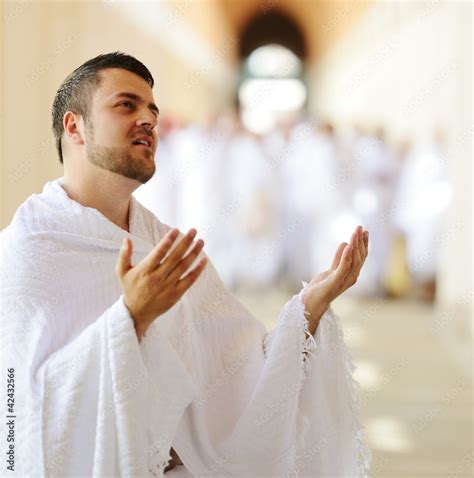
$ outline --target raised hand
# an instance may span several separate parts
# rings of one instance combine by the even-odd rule
[[[166,235],[144,259],[133,267],[131,263],[132,251],[132,243],[127,237],[120,251],[116,267],[116,271],[124,292],[124,301],[135,323],[135,326],[139,339],[154,320],[168,310],[181,298],[184,293],[197,279],[205,267],[207,260],[204,256],[191,271],[185,274],[193,263],[203,248],[204,242],[200,238],[193,246],[190,251],[186,254],[196,235],[196,230],[192,229],[184,236],[173,250],[169,252],[179,234],[178,229],[172,229]]]
[[[307,314],[310,332],[314,333],[321,317],[334,299],[356,283],[362,267],[366,259],[368,253],[369,233],[359,225],[351,236],[350,244],[344,242],[339,245],[329,270],[323,272],[315,276],[305,290],[303,297],[303,301]]]

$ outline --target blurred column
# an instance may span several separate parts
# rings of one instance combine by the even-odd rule
[[[438,311],[435,327],[467,371],[472,373],[472,299],[473,295],[472,268],[472,139],[473,132],[472,111],[472,46],[471,42],[472,26],[472,4],[465,3],[457,9],[456,50],[457,54],[456,63],[459,69],[456,73],[456,83],[452,89],[453,112],[451,125],[453,129],[448,147],[449,171],[452,188],[452,201],[446,219],[441,245],[441,259],[437,299]]]

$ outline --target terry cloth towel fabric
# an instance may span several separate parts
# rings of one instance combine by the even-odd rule
[[[119,477],[163,476],[172,445],[185,464],[169,472],[170,476],[249,477],[367,477],[370,458],[358,417],[352,361],[344,344],[340,321],[330,310],[323,316],[314,337],[309,334],[300,292],[282,308],[276,328],[268,333],[262,323],[255,319],[223,285],[210,261],[198,280],[175,306],[155,321],[139,344],[115,271],[118,252],[126,235],[134,242],[133,264],[145,257],[169,229],[132,197],[130,208],[130,232],[123,231],[95,209],[83,206],[68,197],[59,178],[46,184],[42,193],[31,196],[20,206],[11,224],[2,233],[0,309],[2,313],[1,353],[3,366],[15,369],[15,471],[8,476],[58,476]]]

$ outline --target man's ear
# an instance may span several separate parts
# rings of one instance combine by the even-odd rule
[[[84,144],[84,132],[85,128],[84,123],[82,116],[78,113],[69,111],[64,115],[63,122],[63,126],[65,133],[70,139],[74,144]]]

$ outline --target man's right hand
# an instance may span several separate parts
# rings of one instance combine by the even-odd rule
[[[188,254],[185,255],[196,234],[196,230],[192,229],[183,237],[171,253],[165,258],[180,233],[177,229],[171,229],[143,260],[133,267],[131,263],[132,253],[132,242],[126,237],[120,250],[116,267],[116,271],[124,292],[124,301],[135,323],[135,327],[139,340],[143,336],[150,324],[160,315],[166,312],[181,298],[184,293],[196,280],[203,270],[207,262],[206,257],[201,258],[193,269],[184,276],[203,248],[204,243],[201,239],[197,241]]]

